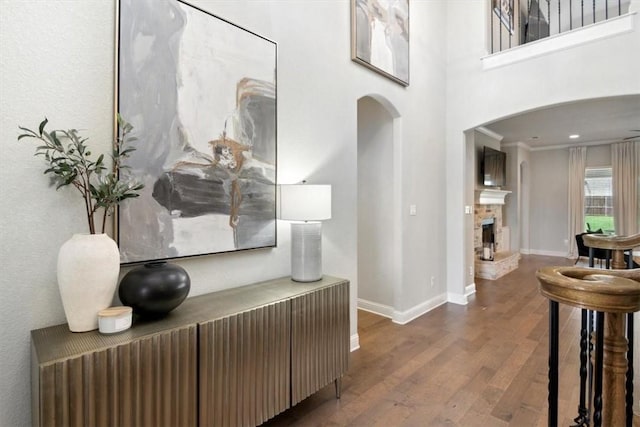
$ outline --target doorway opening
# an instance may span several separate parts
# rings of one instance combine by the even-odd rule
[[[401,183],[399,160],[400,119],[396,109],[385,99],[374,95],[361,97],[357,102],[358,194],[358,307],[393,319],[397,304],[401,274],[400,261],[400,216],[398,212]]]

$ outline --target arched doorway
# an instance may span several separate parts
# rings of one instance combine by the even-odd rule
[[[375,95],[369,95],[359,99],[357,104],[358,190],[358,307],[393,319],[401,281],[400,225],[399,202],[401,183],[399,160],[400,118],[395,108],[385,99]]]

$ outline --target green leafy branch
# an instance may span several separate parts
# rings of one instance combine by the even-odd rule
[[[40,124],[37,132],[24,127],[18,127],[24,132],[18,136],[18,141],[24,138],[33,138],[44,144],[36,147],[36,156],[42,156],[50,166],[43,173],[50,175],[56,185],[56,190],[64,186],[73,185],[81,194],[84,200],[86,212],[90,233],[95,234],[96,230],[94,215],[99,209],[103,209],[101,233],[105,232],[106,217],[113,212],[117,204],[126,199],[138,197],[138,192],[145,186],[138,182],[121,179],[118,175],[118,171],[129,168],[122,163],[136,149],[129,145],[135,141],[135,137],[130,136],[133,126],[118,115],[118,134],[113,142],[110,157],[112,161],[112,167],[109,171],[105,163],[105,154],[100,154],[96,160],[91,160],[91,153],[86,144],[88,138],[81,137],[76,129],[46,131],[48,119],[44,119]]]

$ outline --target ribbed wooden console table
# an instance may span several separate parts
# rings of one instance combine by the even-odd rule
[[[333,381],[339,398],[340,377],[347,371],[350,348],[349,325],[349,281],[325,276],[320,282],[299,283],[283,278],[189,298],[165,318],[157,321],[136,322],[131,329],[115,335],[103,335],[98,332],[70,333],[66,324],[32,331],[32,417],[34,426],[249,426],[258,425],[297,403]]]

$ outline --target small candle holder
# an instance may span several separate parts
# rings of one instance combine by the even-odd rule
[[[120,332],[130,328],[132,323],[132,308],[127,306],[119,306],[115,307],[109,307],[98,312],[98,320],[99,332],[105,334],[111,334]]]

